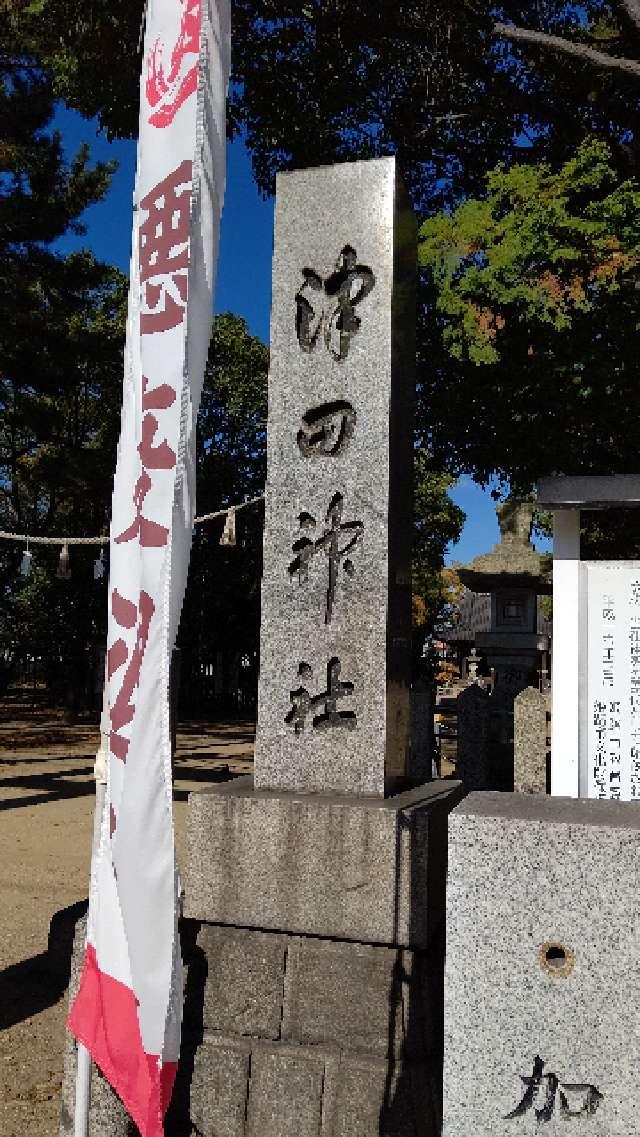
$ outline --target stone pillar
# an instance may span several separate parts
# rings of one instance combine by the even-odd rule
[[[409,772],[411,778],[421,782],[429,781],[433,776],[434,750],[434,726],[435,696],[434,685],[420,678],[412,686],[410,699],[411,713],[411,752]]]
[[[514,704],[514,791],[522,793],[547,793],[548,725],[548,712],[549,700],[547,696],[533,688],[529,687],[515,697]]]
[[[474,790],[487,789],[489,785],[489,728],[490,698],[488,692],[482,687],[476,684],[472,684],[459,693],[456,703],[457,719],[457,749],[456,772],[467,792]]]
[[[503,793],[479,793],[470,795],[451,815],[448,889],[443,1137],[528,1137],[533,1134],[564,1135],[574,1131],[589,1137],[629,1137],[638,1133],[638,1069],[640,1065],[640,994],[637,933],[640,921],[637,879],[640,856],[640,814],[636,804]]]
[[[391,158],[280,175],[277,188],[260,675],[255,775],[189,797],[185,914],[198,923],[200,1040],[184,1043],[181,1069],[191,1073],[190,1119],[202,1137],[436,1137],[439,1128],[447,815],[460,793],[457,782],[411,783],[409,691],[410,639],[411,420],[415,231]]]
[[[415,354],[416,226],[391,158],[280,174],[277,183],[275,227],[258,721],[255,756],[255,785],[260,788],[384,794],[407,775],[410,738],[409,700],[411,609],[412,436]]]

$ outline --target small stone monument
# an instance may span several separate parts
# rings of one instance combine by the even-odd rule
[[[561,1137],[574,1131],[584,1137],[632,1137],[640,1133],[638,1075],[640,1063],[640,986],[638,968],[640,813],[633,803],[561,799],[536,794],[473,793],[451,813],[448,890],[443,1137]]]
[[[541,657],[549,650],[548,638],[537,633],[537,596],[551,591],[551,579],[545,558],[535,550],[530,541],[534,509],[533,503],[510,498],[496,508],[502,538],[490,553],[480,555],[457,570],[462,583],[473,593],[490,595],[491,613],[489,629],[475,633],[475,646],[485,657],[488,664],[495,672],[496,690],[511,699],[532,682],[537,681]]]
[[[490,783],[490,745],[489,732],[490,698],[489,692],[476,682],[472,682],[460,692],[456,701],[457,733],[456,773],[461,780],[465,791],[486,789]]]
[[[514,702],[514,791],[521,793],[547,793],[547,765],[549,750],[547,740],[550,699],[547,693],[529,687],[518,694]]]

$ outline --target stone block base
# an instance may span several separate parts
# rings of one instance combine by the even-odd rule
[[[312,795],[254,793],[249,780],[190,796],[190,860],[186,876],[187,913],[181,929],[186,978],[181,1058],[174,1094],[164,1131],[170,1137],[438,1137],[441,1104],[442,1020],[447,814],[460,797],[459,783],[438,782],[384,802]],[[129,1137],[136,1132],[103,1078],[95,1076],[90,1134]],[[74,1046],[69,1040],[66,1060],[62,1134],[72,1134]],[[73,990],[82,950],[81,938],[76,941]]]
[[[431,955],[397,949],[203,925],[198,930],[187,995],[181,1071],[168,1132],[184,1132],[187,1080],[189,1120],[200,1137],[373,1137],[385,1132],[396,1137],[432,1137],[436,1132],[437,1088],[432,1085],[432,1071],[439,1069],[437,1008],[433,1006],[432,971],[437,971],[438,948]],[[189,1037],[190,1003],[203,1009],[200,1035]]]
[[[182,926],[186,981],[182,1050],[176,1086],[165,1128],[167,1137],[387,1137],[435,1137],[439,1131],[442,1016],[441,1004],[442,942],[423,952],[186,922]],[[137,1129],[101,1073],[93,1067],[89,1137],[137,1137]],[[66,1039],[61,1136],[72,1137],[77,1047],[69,1034]],[[78,925],[69,998],[75,996],[84,946],[84,920]]]
[[[561,1137],[575,1130],[583,1137],[639,1137],[640,1133],[640,987],[638,933],[640,922],[638,879],[640,867],[640,811],[637,804],[497,793],[473,793],[452,814],[450,822],[444,1083],[444,1137],[523,1137],[535,1134]]]
[[[436,1133],[431,1115],[431,1096],[420,1067],[405,1064],[400,1074],[390,1078],[387,1061],[362,1056],[351,1057],[317,1048],[254,1044],[250,1051],[221,1045],[210,1047],[205,1043],[198,1054],[193,1082],[195,1101],[192,1107],[193,1131],[197,1137],[369,1137],[380,1134],[396,1137],[414,1137],[418,1133]]]
[[[269,929],[364,942],[418,947],[427,945],[432,929],[444,920],[448,813],[462,795],[459,782],[435,781],[388,798],[253,790],[253,780],[248,777],[190,795],[188,821],[188,860],[185,876],[185,915],[210,922]]]

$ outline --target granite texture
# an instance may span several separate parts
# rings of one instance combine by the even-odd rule
[[[201,1050],[208,1064],[205,1076],[208,1093],[226,1073],[228,1079],[217,1096],[210,1097],[206,1109],[199,1100],[194,1104],[193,1131],[196,1137],[438,1137],[438,1111],[434,1101],[434,1081],[428,1069],[418,1064],[402,1063],[390,1073],[387,1060],[360,1055],[349,1055],[329,1048],[255,1044],[252,1051],[250,1074],[244,1078],[244,1069],[228,1066],[225,1055],[235,1053],[227,1048],[210,1048],[205,1041]],[[219,1111],[226,1099],[226,1112]],[[197,1086],[196,1097],[200,1098],[201,1088]],[[187,1129],[180,1137],[189,1137]]]
[[[243,1013],[230,1022],[228,992],[215,973],[222,959],[238,957],[239,929],[200,926],[195,950],[203,955],[202,975],[206,1022],[196,1048],[189,1098],[190,1120],[201,1137],[284,1137],[308,1133],[324,1137],[436,1137],[441,1063],[442,1001],[435,981],[443,965],[443,940],[426,952],[244,930],[241,939],[249,960],[280,958],[280,967],[267,969],[283,973],[282,987],[269,989],[270,1012],[263,1021],[280,1021],[276,1037],[265,1038],[256,1019],[250,1024]],[[244,976],[239,965],[234,981],[236,1005],[253,1000],[255,972]],[[191,1017],[187,1001],[183,1039],[189,1034]]]
[[[204,1137],[244,1137],[251,1056],[251,1044],[241,1039],[230,1042],[222,1042],[205,1039],[196,1051],[190,1090],[190,1120],[196,1131]],[[186,1131],[183,1137],[189,1137]]]
[[[244,929],[204,925],[198,937],[198,945],[210,963],[204,992],[203,1023],[205,1028],[235,1035],[253,1035],[267,1039],[280,1038],[286,945],[285,937],[255,931],[249,937]]]
[[[547,793],[547,765],[549,728],[547,719],[550,701],[547,695],[529,686],[514,699],[514,790],[519,793]]]
[[[277,181],[268,418],[268,460],[265,514],[258,722],[255,755],[256,787],[382,795],[407,773],[410,727],[409,690],[411,618],[412,403],[414,394],[416,225],[398,181],[393,157],[279,174]]]
[[[489,727],[490,699],[487,691],[477,684],[472,684],[459,693],[456,703],[457,721],[457,750],[456,771],[466,792],[481,789],[486,789],[489,781]]]
[[[402,1008],[407,1002],[412,981],[412,953],[393,948],[297,937],[292,939],[287,954],[286,980],[283,1000],[281,1033],[283,1040],[308,1045],[329,1043],[339,1048],[385,1058],[391,1048],[394,1054],[399,1054],[404,1035]],[[390,1019],[389,1009],[398,972],[398,1007],[400,1012],[394,1018],[391,1039],[389,1035]]]
[[[575,1130],[586,1137],[637,1137],[640,1132],[640,1030],[639,875],[640,867],[640,814],[636,805],[531,795],[483,793],[470,795],[450,816],[450,837],[445,998],[444,1137],[515,1137],[542,1133],[560,1137]]]
[[[251,778],[245,778],[190,795],[187,822],[188,855],[185,876],[185,915],[211,922],[398,946],[426,946],[432,933],[444,920],[447,815],[462,793],[458,782],[438,781],[387,799],[315,794],[307,795],[254,790]]]
[[[327,1064],[325,1084],[325,1109],[326,1125],[323,1131],[329,1137],[437,1137],[437,1111],[434,1103],[431,1070],[419,1065],[405,1064],[390,1070],[387,1063],[379,1059],[360,1057],[350,1059],[342,1057],[336,1061]]]
[[[321,1130],[324,1065],[323,1055],[315,1050],[297,1047],[258,1045],[253,1051],[246,1131],[247,1137],[320,1137]]]

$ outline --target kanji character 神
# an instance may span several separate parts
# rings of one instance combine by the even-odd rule
[[[304,536],[293,543],[292,550],[297,555],[287,568],[290,576],[298,575],[299,583],[305,583],[308,579],[310,562],[318,553],[325,552],[329,562],[329,580],[326,598],[325,623],[331,623],[339,568],[342,562],[345,572],[350,576],[354,574],[354,564],[346,555],[362,540],[365,525],[360,521],[342,522],[344,499],[340,493],[336,493],[330,501],[325,520],[326,528],[317,540]],[[311,514],[304,512],[299,515],[299,526],[304,531],[315,531],[317,522]],[[350,538],[341,549],[340,538],[343,533]]]

